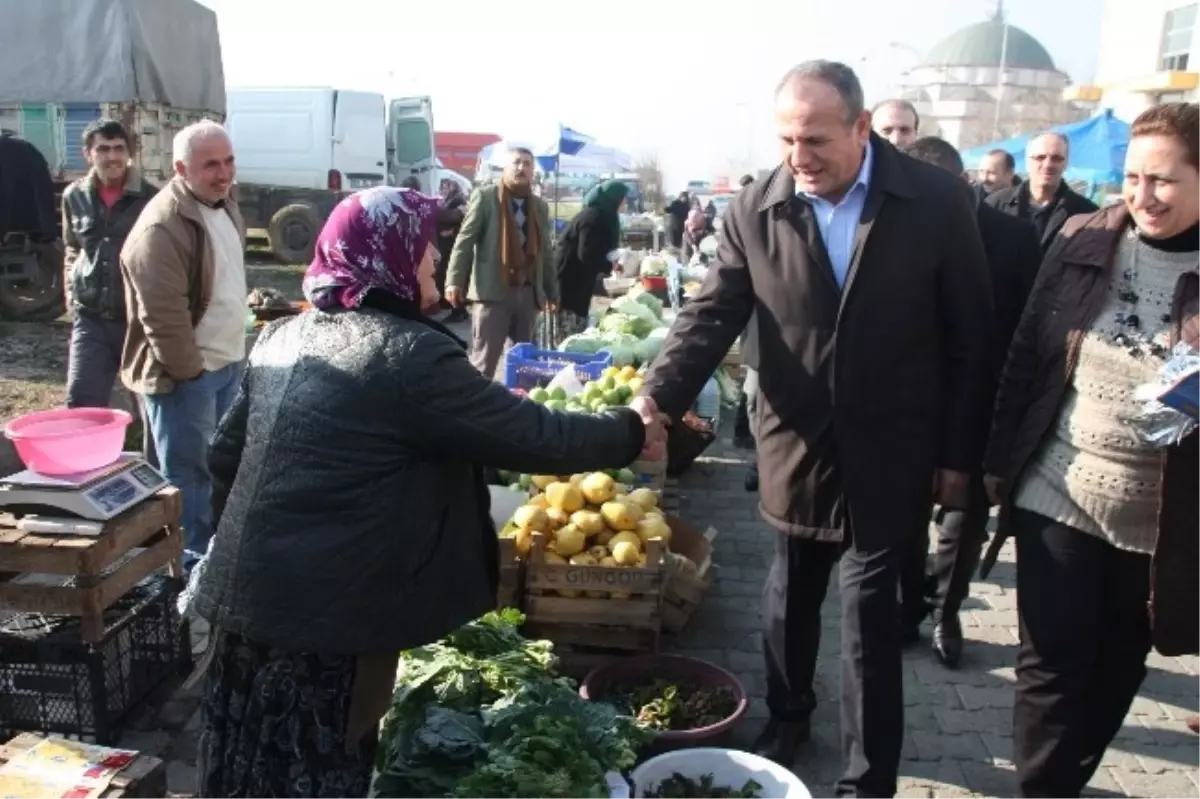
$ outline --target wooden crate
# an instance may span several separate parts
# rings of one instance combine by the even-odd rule
[[[16,519],[8,514],[0,514],[0,610],[80,616],[84,641],[98,644],[105,635],[103,611],[147,576],[166,566],[173,577],[182,577],[183,534],[178,522],[183,505],[179,490],[169,486],[152,497],[108,521],[100,535],[27,533],[16,528]],[[28,579],[34,576],[51,575],[61,578],[54,584]]]
[[[664,587],[662,608],[663,630],[670,633],[680,633],[699,606],[711,586],[715,571],[712,561],[712,543],[717,534],[717,529],[710,527],[703,532],[680,519],[668,515],[667,521],[672,531],[671,549],[692,561],[697,566],[695,575],[671,570],[666,576]]]
[[[665,573],[661,567],[662,545],[658,540],[651,541],[646,548],[647,566],[641,567],[576,566],[547,563],[544,558],[547,538],[535,532],[532,553],[526,565],[526,634],[532,637],[549,639],[557,644],[640,652],[657,652],[661,621],[661,604]],[[562,596],[559,591],[580,591],[580,596]]]
[[[524,596],[524,561],[518,557],[513,538],[499,538],[500,561],[497,606],[501,608],[508,607],[521,609]]]
[[[132,762],[115,775],[104,791],[98,795],[106,799],[120,797],[162,797],[167,795],[165,762],[157,758],[146,755],[139,754]],[[23,733],[0,745],[0,766],[41,742],[43,737],[34,733]]]

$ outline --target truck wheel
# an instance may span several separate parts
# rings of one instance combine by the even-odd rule
[[[63,288],[63,252],[61,242],[35,245],[33,255],[37,263],[36,275],[33,279],[9,280],[0,275],[0,317],[16,322],[42,322],[57,319],[66,311]],[[0,272],[3,273],[4,252],[0,249]]]
[[[268,239],[271,251],[279,261],[290,264],[308,264],[312,259],[316,243],[321,227],[321,221],[315,210],[310,206],[302,204],[293,204],[284,207],[275,213],[269,224]]]

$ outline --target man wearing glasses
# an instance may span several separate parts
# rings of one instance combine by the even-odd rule
[[[1016,187],[998,191],[987,196],[986,203],[1003,212],[1031,222],[1036,228],[1043,253],[1048,249],[1067,220],[1073,215],[1094,212],[1099,206],[1072,190],[1062,178],[1068,165],[1069,141],[1060,133],[1046,132],[1030,140],[1026,147],[1026,166],[1029,178]]]

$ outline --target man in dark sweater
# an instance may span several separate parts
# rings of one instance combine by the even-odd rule
[[[987,204],[1007,214],[1031,222],[1035,228],[1044,253],[1052,243],[1064,224],[1071,216],[1096,211],[1098,206],[1085,197],[1072,190],[1063,179],[1069,160],[1069,140],[1060,133],[1046,132],[1030,140],[1026,147],[1026,163],[1029,179],[1012,188],[996,191],[987,197]]]

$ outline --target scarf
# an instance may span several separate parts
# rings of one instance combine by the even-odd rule
[[[510,286],[520,286],[527,280],[533,281],[536,277],[540,253],[541,233],[532,193],[526,189],[519,194],[501,180],[497,194],[501,214],[500,239],[500,261],[505,281]],[[520,244],[521,238],[513,209],[513,199],[523,199],[526,222],[524,248]]]

